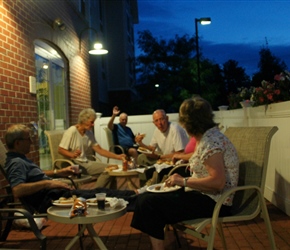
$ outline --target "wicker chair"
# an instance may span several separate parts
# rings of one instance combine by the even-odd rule
[[[229,138],[236,148],[237,150],[240,162],[240,170],[238,187],[229,190],[222,195],[216,205],[211,218],[203,218],[192,220],[183,221],[172,226],[175,228],[200,239],[208,242],[207,249],[213,249],[216,229],[217,229],[222,239],[224,249],[228,249],[227,248],[223,232],[222,223],[229,222],[234,222],[251,220],[260,215],[264,219],[269,240],[271,245],[271,249],[276,249],[274,237],[267,209],[264,197],[263,195],[264,191],[270,146],[272,137],[278,129],[277,127],[230,127],[225,131],[225,135]],[[235,193],[232,209],[233,216],[223,217],[218,217],[221,206],[224,200],[231,193]],[[211,226],[209,234],[205,234],[203,230],[209,223]]]

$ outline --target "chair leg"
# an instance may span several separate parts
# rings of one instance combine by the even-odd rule
[[[222,223],[218,223],[217,225],[217,229],[222,241],[223,249],[227,250],[227,246],[224,235],[223,226],[222,228]]]
[[[1,241],[6,241],[7,238],[11,230],[14,219],[8,219],[6,222],[5,227],[1,235],[0,240]],[[8,217],[12,217],[14,216],[14,212],[8,212]]]
[[[173,231],[176,238],[177,243],[179,248],[181,248],[181,244],[178,233],[175,227],[173,227]]]
[[[262,212],[262,216],[264,220],[266,227],[267,232],[271,246],[271,249],[276,249],[275,240],[273,232],[272,227],[270,220],[269,215],[266,204],[265,200],[262,194],[259,192],[260,205],[261,207]]]
[[[7,238],[12,226],[13,220],[14,219],[9,219],[11,220],[7,220],[6,223],[5,227],[1,235],[0,240],[1,241],[6,241]]]

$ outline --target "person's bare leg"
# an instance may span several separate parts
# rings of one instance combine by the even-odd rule
[[[150,236],[150,238],[152,246],[152,250],[162,250],[166,249],[164,247],[164,240],[161,240]]]
[[[128,153],[130,156],[134,158],[135,162],[136,165],[137,163],[138,153],[136,149],[134,148],[129,148]]]

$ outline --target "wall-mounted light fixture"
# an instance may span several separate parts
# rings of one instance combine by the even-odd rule
[[[108,52],[108,50],[104,49],[102,43],[96,41],[93,43],[90,42],[89,54],[97,55],[101,55],[109,53]],[[81,45],[82,35],[83,35],[85,31],[89,30],[93,30],[91,31],[95,32],[96,36],[98,35],[97,31],[93,28],[89,27],[84,29],[80,32],[79,39],[79,49],[81,52]]]
[[[66,27],[63,21],[61,20],[63,19],[57,18],[56,18],[53,23],[53,29],[55,29],[56,31],[57,28],[62,31],[65,30]]]

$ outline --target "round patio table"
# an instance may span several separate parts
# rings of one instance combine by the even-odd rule
[[[76,224],[80,226],[80,228],[77,234],[69,243],[64,250],[69,250],[74,245],[76,241],[80,239],[86,229],[90,236],[98,246],[101,250],[102,249],[106,250],[107,248],[104,244],[101,239],[94,230],[93,223],[103,222],[106,221],[116,219],[122,216],[126,213],[126,206],[121,206],[114,208],[106,207],[105,210],[100,210],[95,206],[89,206],[87,209],[88,214],[85,216],[78,216],[70,218],[71,207],[51,206],[53,207],[48,208],[47,213],[48,219],[57,222],[67,224]]]

